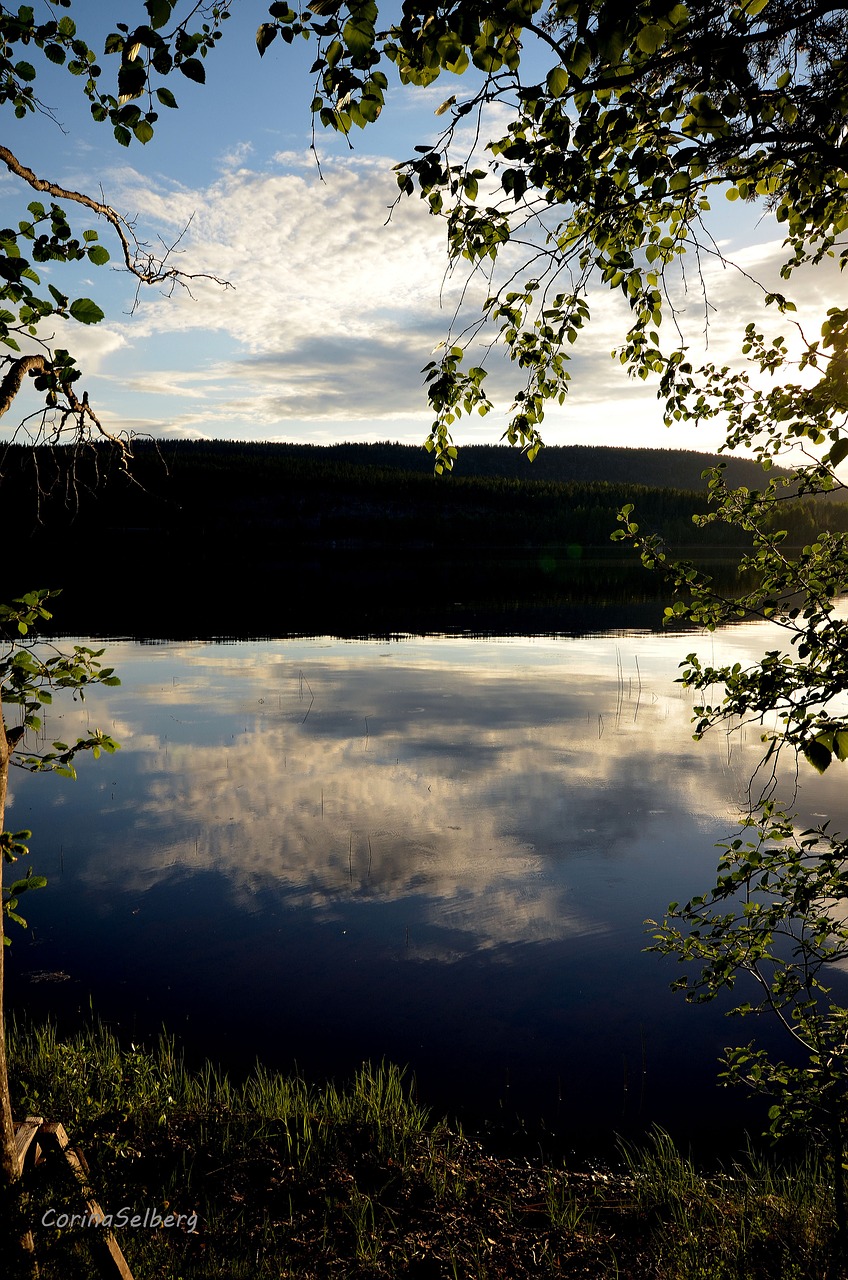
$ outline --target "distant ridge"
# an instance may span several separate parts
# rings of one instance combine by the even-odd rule
[[[693,492],[706,490],[702,472],[724,462],[726,479],[731,486],[763,490],[769,477],[792,477],[792,470],[775,466],[767,475],[753,459],[686,450],[592,445],[553,445],[542,449],[532,464],[518,448],[495,444],[460,444],[452,475],[458,479],[498,479],[530,484],[561,483],[628,485]],[[225,440],[196,440],[166,437],[156,440],[136,439],[132,449],[140,463],[154,456],[200,468],[218,463],[240,470],[258,464],[284,468],[288,461],[331,472],[341,468],[360,468],[366,471],[400,472],[408,475],[433,476],[433,457],[422,446],[387,441],[327,444]],[[9,463],[20,465],[30,451],[23,445],[6,445],[0,455],[0,471],[15,470]],[[37,452],[46,459],[51,452],[45,448]],[[451,476],[445,475],[441,482],[449,484]]]
[[[203,635],[280,634],[295,631],[371,634],[373,629],[442,629],[462,614],[461,627],[538,628],[565,604],[654,600],[660,587],[633,553],[610,541],[621,507],[632,502],[641,532],[659,534],[676,555],[729,565],[735,585],[737,556],[751,546],[750,537],[734,523],[693,524],[693,516],[710,505],[701,472],[720,459],[708,453],[590,446],[554,446],[531,463],[505,446],[477,445],[460,448],[455,474],[434,476],[431,456],[421,447],[389,443],[321,445],[166,439],[135,443],[131,479],[122,472],[117,454],[105,448],[94,453],[9,446],[1,452],[3,517],[16,534],[15,558],[6,580],[13,595],[42,584],[63,586],[62,623],[69,631],[110,633]],[[775,514],[791,548],[808,545],[824,530],[848,533],[848,503],[791,498]],[[730,460],[729,483],[762,490],[768,476],[749,460]],[[84,547],[96,550],[107,576],[94,571]],[[521,601],[523,623],[503,620]]]
[[[748,458],[735,458],[712,453],[682,450],[583,445],[549,446],[543,449],[531,465],[521,453],[509,447],[474,445],[460,448],[457,466],[459,474],[485,475],[489,465],[507,466],[503,474],[548,481],[606,481],[612,483],[626,482],[653,487],[695,490],[706,488],[702,473],[722,462],[726,464],[726,478],[733,487],[765,488],[767,475],[756,462]],[[769,474],[791,477],[791,470],[774,467]]]
[[[685,450],[583,445],[547,446],[531,464],[518,449],[502,445],[459,445],[453,474],[461,478],[496,477],[531,482],[593,482],[630,483],[649,487],[703,490],[702,471],[726,462],[726,478],[733,487],[764,488],[768,477],[752,459]],[[317,456],[354,466],[373,467],[425,474],[433,472],[433,457],[420,446],[385,442],[320,445],[272,443],[246,446],[294,456]],[[205,442],[202,447],[214,449],[217,444],[239,451],[246,447],[240,442]],[[791,470],[773,467],[769,475],[791,477]],[[179,447],[193,448],[194,442],[179,442]],[[160,442],[166,452],[173,442]]]

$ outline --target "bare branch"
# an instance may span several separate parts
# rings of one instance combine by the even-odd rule
[[[78,436],[82,438],[88,426],[93,426],[98,434],[116,446],[120,456],[122,469],[126,471],[132,455],[126,440],[106,429],[89,404],[88,393],[84,392],[81,399],[77,396],[70,385],[63,383],[59,389],[66,402],[66,407],[58,406],[60,418],[56,436],[65,428],[69,420],[73,420]],[[25,375],[35,376],[39,374],[55,376],[55,366],[47,356],[40,354],[22,356],[13,360],[0,386],[0,418],[8,411],[21,387]]]
[[[118,236],[127,270],[145,284],[155,284],[168,281],[177,282],[192,279],[208,279],[225,288],[233,288],[230,282],[209,273],[187,273],[165,265],[173,247],[168,248],[163,258],[158,261],[153,254],[144,250],[137,238],[130,223],[105,202],[95,200],[83,193],[61,187],[57,184],[41,179],[18,159],[6,146],[0,144],[0,158],[11,172],[24,181],[34,189],[61,199],[67,199],[90,209],[107,220]]]

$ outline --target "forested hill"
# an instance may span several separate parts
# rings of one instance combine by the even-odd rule
[[[495,477],[531,482],[630,483],[646,487],[671,488],[690,491],[704,488],[702,472],[725,461],[727,481],[734,487],[764,488],[764,472],[752,459],[723,457],[715,454],[674,449],[658,449],[584,445],[550,446],[543,449],[532,464],[517,448],[497,445],[464,445],[459,447],[453,475],[464,478]],[[433,457],[419,446],[381,442],[372,444],[342,444],[330,446],[282,446],[287,450],[307,455],[314,452],[334,461],[355,466],[373,466],[411,472],[432,473]],[[772,475],[789,475],[789,471],[773,468]]]
[[[516,449],[502,446],[475,445],[461,447],[455,466],[456,474],[466,476],[499,476],[536,481],[630,483],[651,488],[670,488],[689,491],[705,488],[701,473],[721,462],[726,464],[725,477],[733,487],[764,488],[764,473],[757,463],[747,458],[729,458],[709,453],[670,449],[631,448],[587,445],[549,446],[542,450],[531,465]],[[773,467],[772,474],[787,475],[791,474]],[[429,456],[424,452],[424,464],[429,466]],[[389,446],[394,450],[404,446]]]
[[[160,493],[162,474],[180,475],[179,490],[203,490],[211,476],[225,469],[236,491],[263,477],[258,487],[265,492],[275,481],[285,488],[294,478],[353,484],[381,482],[391,487],[391,475],[433,478],[433,457],[423,447],[389,442],[318,445],[260,442],[178,440],[134,441],[134,472],[144,487]],[[682,450],[583,445],[546,446],[531,464],[518,449],[501,445],[462,445],[452,472],[437,482],[445,486],[456,480],[501,480],[523,485],[570,485],[605,485],[693,492],[706,490],[702,472],[723,462],[730,486],[763,489],[766,475],[753,459]],[[12,444],[0,449],[0,476],[6,501],[23,496],[33,451]],[[73,450],[37,449],[40,472],[51,489],[50,478],[67,469]],[[100,448],[100,471],[110,469],[106,448]],[[102,492],[98,503],[104,510],[111,505],[109,492]],[[769,476],[792,476],[789,470],[773,467]],[[17,513],[27,522],[27,511]]]
[[[691,490],[703,489],[702,471],[725,461],[727,478],[733,487],[764,488],[764,472],[753,460],[675,449],[655,449],[584,445],[550,446],[543,449],[532,464],[515,448],[499,445],[464,445],[460,447],[453,474],[461,478],[501,478],[529,482],[631,483],[639,486]],[[336,467],[374,468],[429,475],[433,472],[433,457],[420,446],[386,442],[368,443],[345,443],[325,446],[286,444],[241,444],[237,442],[213,442],[164,441],[159,443],[165,457],[178,456],[188,459],[211,451],[223,453],[236,468],[240,457],[253,462],[257,457],[280,463],[285,459]],[[773,468],[771,475],[790,475],[789,471]]]
[[[461,449],[455,473],[436,477],[424,449],[391,444],[319,446],[169,441],[135,443],[131,478],[123,473],[116,451],[0,449],[0,501],[7,527],[15,531],[16,554],[4,587],[11,596],[39,585],[64,587],[60,624],[79,633],[174,635],[236,634],[236,623],[254,634],[281,634],[291,630],[359,634],[385,629],[440,630],[455,626],[521,633],[563,626],[564,600],[583,611],[574,625],[590,629],[607,625],[601,615],[584,616],[586,608],[665,600],[662,586],[628,550],[626,572],[610,565],[623,551],[610,541],[621,506],[632,502],[641,529],[660,533],[675,551],[731,564],[746,536],[733,525],[693,526],[692,513],[709,507],[701,472],[718,459],[708,454],[592,447],[549,447],[532,463],[507,448],[476,446]],[[778,513],[790,545],[806,545],[823,529],[848,532],[848,503],[789,500]],[[727,467],[732,484],[763,488],[765,473],[743,459]],[[631,617],[628,625],[653,625],[663,610],[652,602],[650,618]]]
[[[642,528],[659,532],[675,547],[696,543],[713,548],[737,546],[746,539],[733,525],[717,524],[696,532],[691,515],[709,508],[702,472],[720,458],[681,451],[582,446],[548,447],[530,464],[517,450],[479,445],[461,448],[454,473],[434,476],[431,456],[422,448],[387,443],[322,446],[263,443],[164,440],[134,443],[130,478],[122,471],[120,455],[109,448],[36,450],[11,445],[0,456],[4,515],[20,537],[55,544],[56,539],[108,532],[111,537],[142,533],[187,539],[204,535],[220,544],[251,533],[253,555],[272,556],[305,547],[437,547],[446,549],[567,545],[609,548],[619,508],[632,502]],[[848,527],[848,504],[792,500],[788,494],[778,516],[793,545],[807,543],[823,527],[839,530]],[[754,462],[730,459],[726,473],[730,484],[763,489],[767,476]]]

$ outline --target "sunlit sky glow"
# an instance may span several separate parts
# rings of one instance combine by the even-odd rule
[[[180,110],[162,110],[157,134],[148,146],[118,147],[109,128],[92,123],[78,82],[56,68],[47,68],[39,92],[65,128],[42,116],[7,124],[6,142],[38,175],[104,198],[136,222],[139,236],[154,244],[179,240],[180,266],[188,272],[210,272],[231,282],[232,289],[201,280],[169,297],[148,289],[133,307],[135,289],[125,272],[100,269],[44,271],[64,292],[91,295],[106,309],[106,320],[95,328],[56,325],[56,345],[69,345],[84,369],[91,398],[107,426],[159,435],[330,443],[343,440],[423,440],[430,422],[421,370],[450,327],[465,278],[459,272],[447,278],[444,228],[417,199],[405,199],[386,223],[397,190],[391,166],[438,132],[434,109],[452,92],[463,98],[473,80],[446,74],[426,91],[392,88],[383,118],[352,142],[318,131],[319,172],[312,150],[310,47],[273,45],[261,63],[253,39],[264,5],[242,4],[228,23],[218,52],[208,59],[206,88],[172,76]],[[630,381],[609,353],[624,335],[628,309],[621,296],[595,290],[591,298],[594,322],[574,354],[572,392],[564,408],[552,408],[543,433],[547,442],[715,449],[722,439],[721,428],[664,427],[654,387]],[[744,272],[775,288],[783,255],[778,225],[757,206],[730,205],[717,193],[710,231],[743,272],[706,258],[702,266],[710,303],[709,358],[732,359],[745,323],[761,315],[760,295]],[[495,351],[487,360],[496,412],[457,424],[458,442],[497,442],[519,380]],[[794,279],[789,289],[807,332],[816,334],[827,307],[845,300],[836,271],[826,266]],[[703,353],[705,309],[694,260],[675,297],[685,338],[696,356]],[[84,37],[98,50],[111,20],[94,0],[74,0],[73,14]],[[31,195],[6,173],[0,176],[0,217],[15,225]],[[779,316],[768,314],[766,331],[791,333]],[[469,307],[486,294],[480,279],[466,295]],[[34,399],[3,422],[6,437]],[[100,236],[118,257],[107,227]],[[80,231],[93,222],[73,217]]]

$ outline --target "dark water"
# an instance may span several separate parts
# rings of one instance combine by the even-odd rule
[[[72,738],[88,725],[101,727],[123,743],[117,757],[82,761],[78,782],[14,774],[8,826],[34,828],[33,862],[51,883],[27,903],[31,930],[16,934],[8,963],[10,1001],[71,1025],[95,1011],[131,1038],[171,1029],[193,1057],[209,1056],[240,1072],[256,1059],[318,1077],[348,1075],[364,1057],[409,1063],[421,1098],[466,1120],[546,1133],[551,1143],[601,1148],[615,1131],[636,1134],[655,1121],[700,1144],[735,1145],[744,1126],[756,1131],[761,1115],[740,1093],[716,1089],[716,1060],[722,1046],[775,1032],[727,1019],[718,1006],[691,1008],[667,989],[677,966],[646,952],[645,919],[711,885],[716,842],[735,831],[738,806],[760,751],[759,729],[692,742],[688,696],[673,681],[686,652],[744,661],[774,643],[763,625],[744,625],[710,638],[619,631],[581,638],[484,639],[436,637],[367,641],[289,639],[228,643],[107,644],[123,686],[92,692],[86,704],[55,704],[45,725],[48,737]],[[844,781],[835,768],[821,779],[804,772],[798,806],[804,815],[848,816]]]

